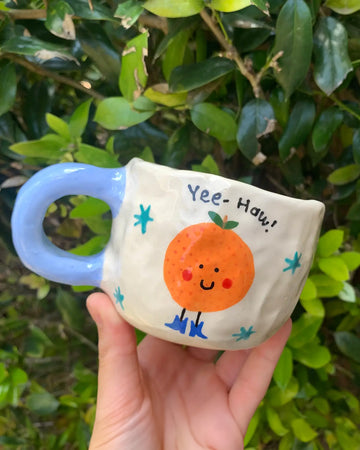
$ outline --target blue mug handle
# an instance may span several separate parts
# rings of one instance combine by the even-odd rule
[[[107,169],[79,163],[63,163],[54,165],[42,170],[33,176],[19,191],[14,208],[11,221],[14,246],[20,258],[26,267],[38,274],[50,280],[72,285],[88,285],[100,287],[102,276],[104,254],[105,250],[95,255],[85,257],[72,254],[57,247],[46,237],[43,227],[43,222],[48,206],[56,200],[67,195],[87,195],[103,200],[110,206],[113,218],[117,216],[125,194],[126,178],[126,168]]]

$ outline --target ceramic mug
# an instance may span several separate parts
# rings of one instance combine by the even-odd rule
[[[111,297],[119,313],[130,323],[142,331],[166,340],[182,344],[207,348],[236,350],[256,346],[274,334],[290,316],[296,304],[308,274],[316,247],[324,212],[324,204],[313,200],[300,200],[265,191],[253,186],[214,175],[174,169],[146,162],[135,158],[124,167],[115,169],[105,169],[77,163],[58,164],[42,170],[32,177],[19,191],[12,217],[13,240],[16,249],[25,266],[47,279],[73,285],[90,285],[99,287]],[[103,251],[93,256],[83,257],[64,251],[53,245],[45,235],[42,224],[48,206],[62,196],[81,194],[96,197],[109,204],[112,214],[112,228],[110,240]]]

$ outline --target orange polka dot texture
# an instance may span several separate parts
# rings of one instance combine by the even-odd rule
[[[207,312],[214,312],[226,309],[242,300],[248,291],[253,281],[255,272],[252,252],[242,239],[232,230],[222,228],[214,223],[200,223],[188,227],[183,230],[172,240],[167,249],[164,261],[164,280],[173,299],[182,307],[190,311]]]

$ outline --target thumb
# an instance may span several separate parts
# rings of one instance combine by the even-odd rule
[[[98,392],[96,418],[95,425],[102,428],[101,423],[107,428],[112,424],[118,426],[125,422],[138,408],[143,398],[139,364],[138,363],[136,337],[134,328],[121,318],[110,298],[104,293],[96,293],[89,296],[87,300],[87,307],[91,316],[97,325],[98,333],[99,364],[98,381]]]

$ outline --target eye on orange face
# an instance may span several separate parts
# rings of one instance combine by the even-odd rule
[[[173,299],[182,307],[191,311],[211,312],[220,311],[235,304],[244,298],[254,279],[254,267],[253,256],[249,248],[245,243],[235,232],[230,229],[223,228],[214,223],[200,223],[186,228],[179,233],[168,246],[165,256],[164,265],[164,280]]]

